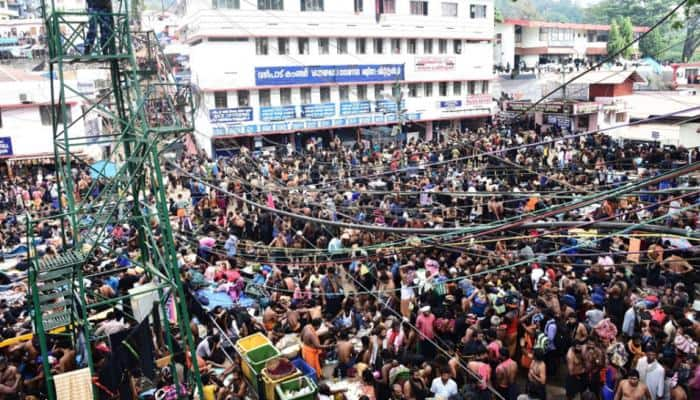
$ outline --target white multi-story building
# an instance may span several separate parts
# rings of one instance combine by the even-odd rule
[[[494,63],[504,68],[520,66],[527,68],[533,68],[540,64],[555,62],[570,61],[576,59],[588,61],[597,60],[607,55],[607,46],[609,25],[600,25],[573,23],[565,23],[516,19],[507,19],[497,24],[495,30]],[[648,27],[632,27],[635,37],[648,30]],[[632,48],[636,52],[638,47],[636,42]]]
[[[430,140],[436,128],[476,126],[496,110],[489,91],[493,77],[492,44],[494,33],[492,0],[197,0],[186,0],[181,39],[190,46],[190,64],[193,82],[202,94],[197,122],[200,144],[208,151],[231,146],[230,139],[249,138],[240,143],[250,143],[250,138],[266,135],[278,135],[273,140],[283,143],[290,139],[299,145],[310,135],[320,138],[330,137],[330,131],[343,138],[357,137],[360,127],[393,126],[399,121],[405,122],[403,132],[417,132]]]

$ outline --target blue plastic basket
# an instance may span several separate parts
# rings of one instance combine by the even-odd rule
[[[313,381],[314,383],[318,383],[318,378],[315,369],[313,368],[300,357],[291,360],[291,362],[296,368],[301,371],[302,375],[307,377]]]

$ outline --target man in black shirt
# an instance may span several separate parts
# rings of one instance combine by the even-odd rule
[[[112,10],[111,0],[87,0],[87,10],[90,16],[87,35],[84,45],[84,55],[91,55],[92,49],[96,38],[98,24],[100,31],[100,46],[104,55],[114,54],[114,47]]]

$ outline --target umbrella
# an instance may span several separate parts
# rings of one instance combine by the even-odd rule
[[[104,177],[111,178],[115,176],[117,172],[116,164],[108,161],[102,160],[92,164],[90,171],[90,175],[94,180],[100,177]]]

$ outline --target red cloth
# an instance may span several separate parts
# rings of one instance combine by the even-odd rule
[[[435,337],[433,324],[434,324],[436,317],[432,314],[425,315],[423,312],[417,318],[416,322],[416,326],[423,336],[421,336],[432,340]]]

